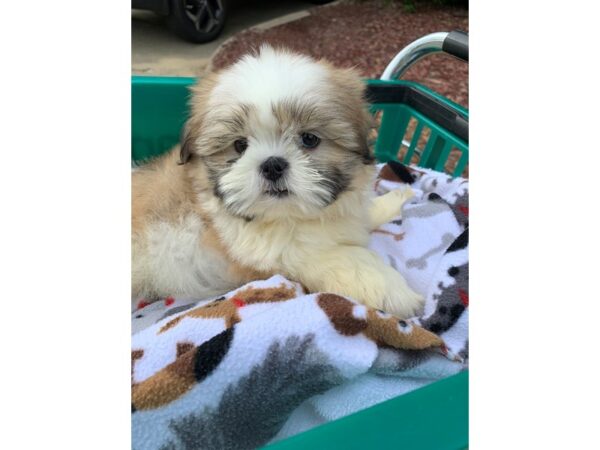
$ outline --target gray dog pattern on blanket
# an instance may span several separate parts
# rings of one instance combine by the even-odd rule
[[[311,333],[303,337],[291,336],[282,342],[275,342],[268,348],[265,360],[260,364],[253,367],[249,373],[227,388],[217,408],[191,413],[185,416],[170,420],[169,427],[173,437],[163,448],[168,449],[249,449],[261,446],[279,431],[285,419],[302,400],[327,390],[343,382],[343,378],[335,367],[327,363],[327,355],[319,351],[314,342],[315,335]],[[279,419],[273,416],[273,411],[279,411]],[[214,430],[224,430],[216,434]],[[249,421],[248,414],[253,415]]]
[[[152,302],[138,298],[132,308],[132,442],[134,449],[232,449],[255,448],[297,433],[329,420],[333,420],[465,369],[468,361],[468,182],[431,171],[391,165],[375,185],[378,195],[410,184],[416,196],[404,206],[403,215],[373,232],[370,247],[404,275],[411,287],[427,297],[423,315],[405,321],[333,294],[306,294],[301,286],[280,276],[255,282],[218,298],[208,300],[168,298]],[[393,169],[403,171],[400,178]]]
[[[403,184],[410,184],[416,195],[403,209],[401,222],[395,221],[382,227],[387,233],[374,233],[370,247],[380,253],[385,252],[390,263],[405,276],[411,287],[426,295],[426,305],[424,314],[413,321],[442,336],[450,349],[468,360],[468,303],[469,299],[468,266],[468,181],[425,169],[404,166],[392,161],[381,173],[382,177],[376,184],[376,190],[380,195]],[[394,245],[388,233],[402,233],[404,237],[401,243]]]

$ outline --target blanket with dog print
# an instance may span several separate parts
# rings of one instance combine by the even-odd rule
[[[431,171],[392,163],[381,167],[375,189],[378,194],[409,185],[416,196],[404,206],[401,217],[373,232],[370,246],[405,276],[411,287],[426,297],[425,313],[409,320],[400,320],[382,311],[374,310],[335,293],[306,294],[300,285],[280,276],[250,283],[221,297],[206,300],[170,298],[151,303],[141,300],[134,305],[132,319],[132,436],[134,449],[236,449],[255,448],[338,418],[464,370],[468,359],[468,182]]]

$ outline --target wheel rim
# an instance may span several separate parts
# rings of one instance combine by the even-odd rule
[[[193,24],[197,31],[205,33],[209,33],[219,26],[221,24],[223,16],[223,11],[222,0],[184,0],[184,6],[186,14]]]

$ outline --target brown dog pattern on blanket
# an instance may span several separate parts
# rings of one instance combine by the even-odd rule
[[[275,302],[287,300],[297,295],[296,289],[281,284],[280,286],[269,288],[258,289],[251,286],[236,292],[231,300],[225,301],[225,297],[221,297],[206,305],[191,310],[184,314],[178,316],[160,328],[159,333],[162,333],[175,326],[182,320],[187,317],[194,318],[221,318],[225,319],[227,328],[231,327],[240,321],[238,313],[238,309],[247,305],[263,302]]]
[[[138,384],[132,384],[132,412],[145,409],[154,409],[164,405],[180,397],[196,384],[204,380],[219,364],[229,349],[233,336],[233,328],[229,328],[203,344],[193,348],[179,355],[175,361],[159,371],[153,376]]]
[[[240,308],[261,303],[273,303],[291,300],[297,295],[297,289],[281,284],[275,288],[256,288],[249,286],[236,292],[228,299],[222,297],[208,304],[184,313],[169,321],[159,329],[158,335],[173,330],[186,316],[196,319],[225,318],[226,329],[201,345],[195,346],[188,342],[176,342],[177,352],[175,361],[171,363],[140,383],[134,383],[132,375],[132,411],[155,409],[174,401],[190,390],[196,383],[200,383],[217,367],[228,351],[233,338],[235,327],[242,320],[238,312]],[[366,307],[338,295],[325,293],[317,295],[316,303],[325,313],[336,331],[345,336],[353,336],[361,333],[377,345],[409,350],[436,348],[445,351],[444,343],[438,336],[420,327],[399,319],[389,314]],[[138,359],[144,355],[143,350],[135,350],[132,354],[132,361],[135,353]],[[365,317],[355,317],[357,311]]]
[[[251,304],[285,301],[297,296],[297,288],[282,283],[278,286],[265,288],[247,287],[234,292],[231,298],[221,297],[207,304],[182,313],[159,328],[158,335],[176,327],[185,317],[197,319],[221,318],[225,320],[226,330],[198,347],[189,342],[177,342],[176,360],[159,371],[149,378],[140,383],[133,383],[133,360],[143,357],[143,350],[133,350],[132,355],[132,411],[157,408],[178,398],[185,393],[196,383],[201,381],[216,367],[227,352],[233,335],[233,326],[241,320],[238,313],[238,309]]]
[[[444,343],[438,336],[418,326],[414,326],[410,323],[379,310],[375,310],[355,303],[341,296],[334,294],[324,293],[318,295],[317,302],[321,309],[326,313],[337,332],[346,336],[353,336],[361,333],[381,347],[392,347],[398,349],[420,350],[435,347],[444,348]],[[364,317],[356,317],[356,310],[363,312]]]
[[[274,342],[267,350],[265,359],[253,367],[251,371],[228,387],[217,407],[196,411],[180,417],[173,418],[168,425],[170,440],[163,448],[194,450],[251,449],[260,447],[279,431],[285,419],[302,400],[325,391],[345,381],[335,366],[326,363],[327,355],[319,350],[315,342],[315,334],[311,333],[303,337],[292,336],[281,342]]]

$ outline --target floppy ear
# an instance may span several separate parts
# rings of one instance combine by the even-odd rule
[[[213,72],[198,80],[197,84],[191,87],[191,97],[190,101],[191,113],[190,117],[185,124],[182,130],[180,138],[180,160],[178,164],[182,165],[187,163],[195,152],[195,147],[200,131],[200,126],[202,122],[210,93],[216,84],[219,72]]]
[[[356,69],[348,68],[336,68],[331,63],[321,60],[320,62],[328,68],[330,77],[333,82],[334,95],[342,113],[350,120],[357,133],[357,150],[362,160],[365,165],[370,165],[375,163],[375,159],[369,145],[369,135],[371,130],[375,128],[375,121],[369,110],[369,105],[366,96],[366,87],[362,80],[360,74]]]
[[[375,118],[368,110],[369,105],[363,93],[363,107],[357,118],[359,121],[359,138],[362,144],[362,162],[366,165],[371,165],[376,163],[376,161],[370,140],[370,136],[373,131],[378,129]]]
[[[195,134],[191,132],[192,127],[190,123],[192,120],[188,120],[185,124],[181,132],[180,139],[180,159],[177,165],[183,165],[187,163],[191,158],[194,151],[194,146],[196,139]]]
[[[374,151],[371,147],[369,140],[369,133],[365,133],[361,135],[361,139],[364,144],[362,151],[362,160],[363,164],[368,165],[372,165],[376,163],[376,159],[374,155]],[[370,119],[373,119],[369,113],[367,119],[371,123]],[[374,124],[369,130],[375,128]]]

